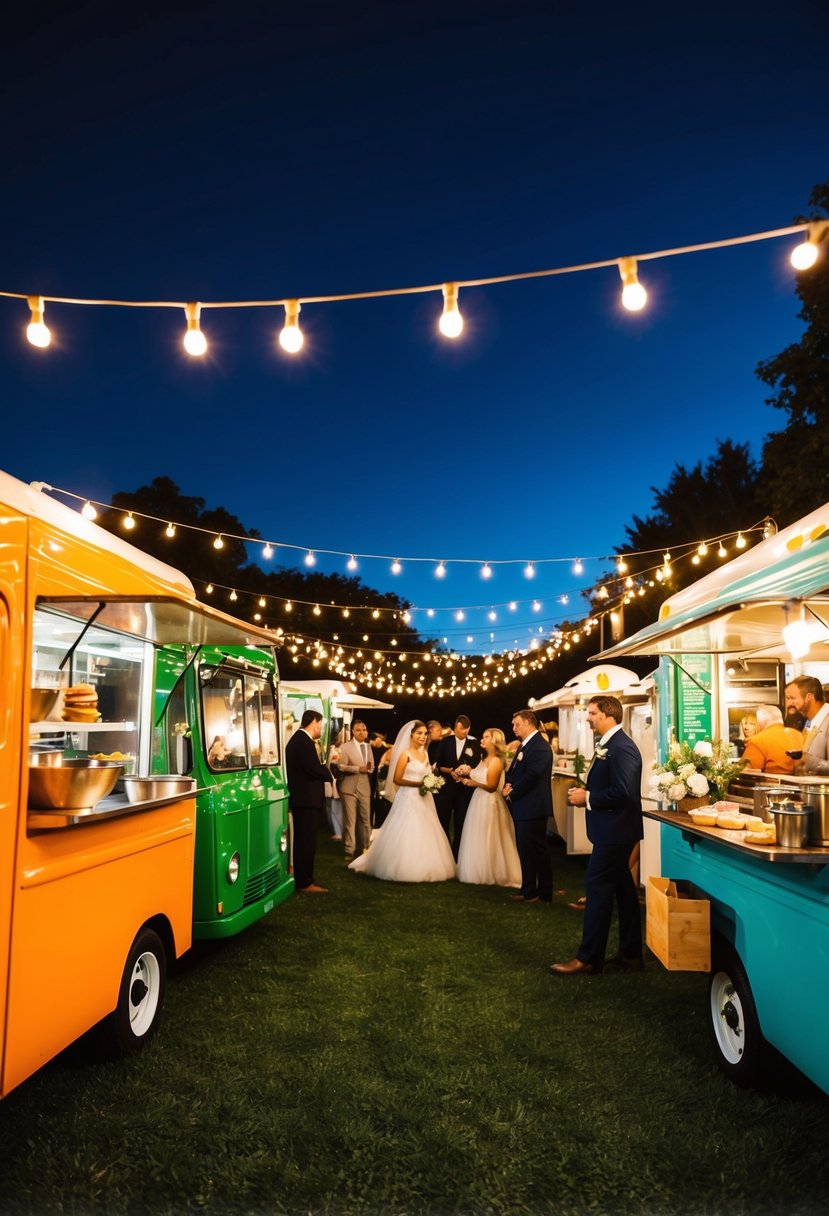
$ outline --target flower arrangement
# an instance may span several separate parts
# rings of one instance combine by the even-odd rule
[[[429,773],[424,778],[419,788],[420,795],[424,796],[429,793],[433,794],[442,788],[445,783],[445,778],[434,773]]]
[[[712,795],[712,800],[723,798],[728,787],[744,766],[744,761],[732,760],[729,744],[721,739],[715,742],[701,740],[692,746],[685,742],[671,742],[668,760],[664,764],[654,763],[654,775],[650,784],[656,795],[670,801],[677,802],[688,796],[698,798]]]

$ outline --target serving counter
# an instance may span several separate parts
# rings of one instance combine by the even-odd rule
[[[93,807],[81,810],[60,810],[29,809],[27,816],[27,827],[29,831],[44,830],[85,825],[145,812],[193,798],[205,790],[196,788],[194,783],[193,788],[164,797],[134,802],[129,801],[126,794],[116,793],[99,800]]]

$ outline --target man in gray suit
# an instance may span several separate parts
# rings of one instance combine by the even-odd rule
[[[340,747],[337,764],[339,775],[337,782],[343,808],[343,832],[344,850],[346,861],[353,860],[355,855],[359,855],[368,847],[371,829],[371,783],[370,776],[374,768],[372,749],[367,742],[368,732],[366,724],[358,719],[352,723],[352,738]]]

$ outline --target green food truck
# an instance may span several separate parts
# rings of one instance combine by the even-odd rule
[[[159,651],[156,668],[152,772],[187,774],[195,780],[197,801],[192,936],[200,940],[234,935],[285,901],[295,889],[289,870],[288,794],[283,772],[278,714],[279,697],[277,664],[273,648],[200,646],[196,648],[166,647]]]

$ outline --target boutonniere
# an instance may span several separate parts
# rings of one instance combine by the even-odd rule
[[[597,745],[595,749],[595,758],[598,760],[603,760],[607,758],[608,752],[608,748],[605,746]]]
[[[473,750],[469,747],[468,747],[464,749],[464,755],[471,756],[473,755]]]
[[[517,761],[521,761],[523,758],[523,751],[519,751],[519,752],[517,756]]]

